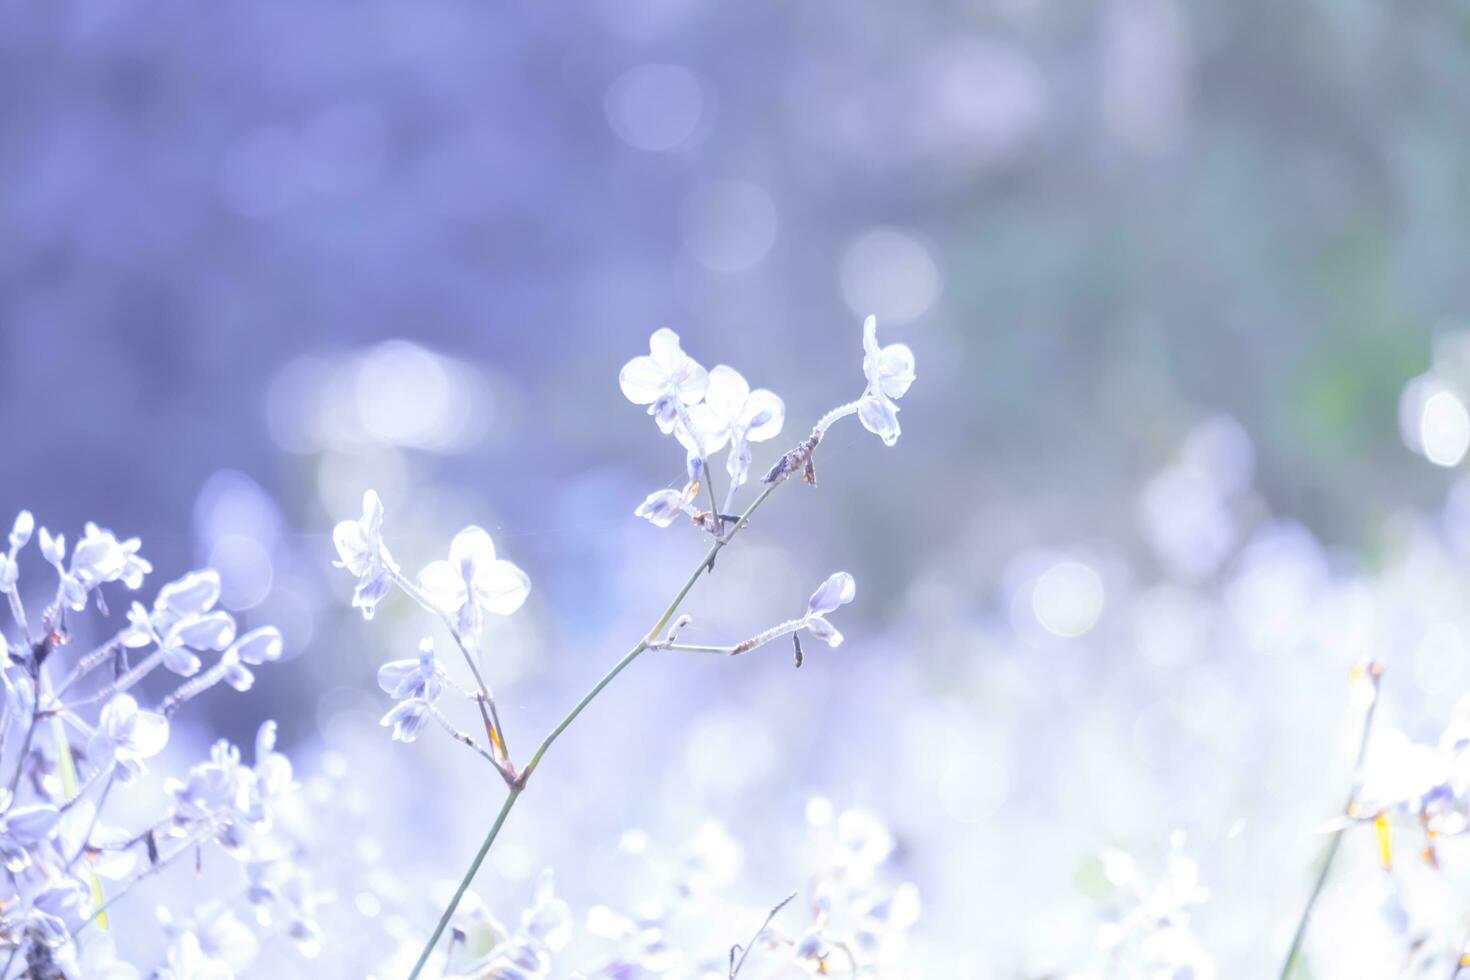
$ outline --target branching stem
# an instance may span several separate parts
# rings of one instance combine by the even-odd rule
[[[417,980],[453,916],[455,911],[493,845],[508,815],[523,791],[529,779],[556,740],[623,670],[656,642],[696,583],[740,530],[747,525],[747,521],[789,474],[783,474],[766,485],[727,532],[715,538],[707,552],[647,634],[609,670],[546,736],[510,788],[509,793],[488,833],[435,927],[409,976],[409,980]]]

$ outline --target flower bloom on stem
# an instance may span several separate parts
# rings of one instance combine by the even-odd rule
[[[837,572],[830,576],[809,599],[808,610],[801,622],[803,628],[832,647],[838,647],[843,641],[843,635],[824,617],[855,598],[855,580],[848,572]]]
[[[393,728],[393,740],[412,742],[430,718],[431,710],[441,694],[444,672],[436,661],[432,639],[426,638],[420,644],[419,658],[389,662],[380,667],[377,678],[381,689],[398,702],[380,721],[380,726]]]
[[[665,528],[671,525],[681,512],[696,517],[697,512],[692,503],[698,484],[690,482],[683,490],[663,489],[650,494],[634,511],[634,515],[643,518],[658,527]]]
[[[235,640],[236,624],[227,612],[212,609],[219,598],[221,589],[218,573],[210,569],[190,573],[162,588],[156,597],[151,611],[141,603],[133,603],[128,614],[129,626],[119,637],[123,645],[134,649],[156,644],[167,669],[182,676],[191,676],[199,670],[201,662],[194,650],[224,650]]]
[[[101,711],[97,732],[88,745],[88,754],[97,765],[115,763],[122,783],[128,785],[147,771],[143,761],[160,753],[169,739],[169,722],[163,715],[140,709],[132,695],[122,693],[114,696]]]
[[[673,432],[680,415],[687,406],[698,403],[704,396],[710,381],[709,372],[682,351],[678,335],[665,327],[654,332],[650,339],[650,354],[633,358],[620,371],[619,382],[624,395],[635,404],[649,406],[648,414],[654,417],[661,431],[666,434]]]
[[[508,561],[497,558],[491,536],[479,526],[469,526],[456,535],[451,544],[449,559],[431,562],[418,575],[418,587],[434,605],[452,617],[461,633],[478,636],[485,612],[508,617],[522,606],[530,591],[530,579],[520,568]]]
[[[879,346],[876,333],[876,318],[870,315],[864,322],[864,351],[863,370],[867,380],[867,386],[858,406],[859,419],[868,430],[880,436],[885,444],[891,446],[897,441],[901,431],[897,416],[899,408],[895,401],[903,397],[915,379],[915,363],[912,351],[905,344],[895,344],[884,347]]]
[[[364,618],[371,620],[378,604],[390,590],[392,585],[392,560],[382,540],[383,504],[374,490],[367,490],[363,497],[363,516],[355,521],[339,522],[334,529],[333,538],[340,557],[335,566],[345,568],[358,579],[352,606],[362,609]]]
[[[720,364],[711,371],[703,402],[690,409],[690,418],[703,440],[705,451],[711,454],[729,444],[726,468],[736,487],[746,482],[752,456],[750,443],[765,441],[779,435],[784,424],[785,406],[781,398],[767,389],[752,391],[746,380],[736,369]]]
[[[11,792],[0,786],[0,861],[12,874],[22,872],[31,865],[30,850],[50,840],[59,820],[59,809],[49,804],[40,804],[15,806]]]

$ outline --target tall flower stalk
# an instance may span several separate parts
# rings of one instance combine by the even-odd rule
[[[674,435],[685,451],[686,484],[653,492],[634,511],[658,527],[669,527],[682,515],[708,542],[707,549],[650,628],[555,725],[520,768],[510,756],[492,694],[478,663],[484,614],[510,615],[524,602],[531,583],[517,567],[496,557],[488,533],[473,526],[456,536],[448,562],[435,562],[410,581],[390,555],[382,540],[383,508],[375,493],[367,491],[362,518],[337,525],[334,535],[342,566],[358,578],[353,602],[370,619],[378,603],[395,587],[445,622],[474,679],[477,691],[464,693],[479,705],[489,749],[447,722],[436,706],[445,676],[426,638],[417,660],[394,661],[379,671],[379,685],[398,702],[381,720],[397,740],[411,741],[434,719],[448,734],[492,762],[508,786],[508,794],[413,967],[409,979],[420,977],[510,814],[554,743],[627,667],[648,650],[698,651],[736,655],[791,635],[800,666],[802,632],[837,647],[843,636],[825,617],[855,596],[855,582],[845,571],[834,574],[812,595],[802,616],[768,628],[745,642],[726,647],[679,644],[676,636],[689,617],[674,618],[699,580],[714,571],[717,559],[776,490],[797,474],[815,487],[814,454],[831,426],[852,414],[890,446],[898,439],[897,403],[914,380],[914,357],[906,345],[879,346],[873,317],[864,322],[863,369],[866,383],[862,396],[825,414],[802,442],[778,459],[761,480],[761,488],[739,514],[729,513],[751,467],[751,443],[776,437],[784,422],[784,402],[768,390],[752,391],[739,372],[723,364],[709,372],[687,355],[673,331],[658,330],[650,340],[650,354],[632,359],[620,372],[620,386],[630,401],[647,407],[662,433]],[[711,479],[710,455],[726,448],[730,487],[721,507]],[[709,510],[695,506],[702,489],[707,490]]]
[[[1360,674],[1368,693],[1350,787],[1343,810],[1343,818],[1332,830],[1311,890],[1298,920],[1289,949],[1279,975],[1279,980],[1288,980],[1298,963],[1311,918],[1339,851],[1343,836],[1350,822],[1360,817],[1359,800],[1381,683],[1382,665],[1375,662],[1355,672]]]

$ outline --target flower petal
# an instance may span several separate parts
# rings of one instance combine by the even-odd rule
[[[529,578],[520,568],[508,561],[496,560],[478,571],[473,581],[477,602],[487,611],[500,615],[510,615],[520,608],[528,596],[531,587]]]
[[[59,810],[54,806],[43,804],[38,804],[11,808],[4,816],[4,825],[5,833],[23,846],[29,846],[48,839],[60,818]]]
[[[463,577],[459,570],[448,561],[440,560],[429,564],[420,572],[417,581],[418,588],[430,602],[439,608],[448,612],[456,612],[467,602],[467,588]]]
[[[148,711],[138,711],[134,719],[125,744],[127,749],[139,757],[149,758],[159,753],[167,743],[169,735],[169,723],[163,715]]]
[[[345,568],[354,575],[361,575],[366,564],[368,555],[368,541],[358,521],[349,520],[340,522],[334,527],[333,540],[340,559],[340,566]]]
[[[280,631],[272,625],[251,630],[237,639],[232,647],[241,661],[247,664],[257,665],[278,660],[284,647]]]
[[[816,614],[823,614],[831,612],[843,605],[851,602],[855,596],[855,580],[848,572],[840,571],[830,576],[809,599],[809,612]]]
[[[895,444],[901,431],[896,412],[896,407],[880,394],[874,394],[870,392],[861,399],[858,410],[859,419],[868,430],[880,436],[885,445],[891,446]]]
[[[684,363],[686,356],[682,350],[677,333],[667,328],[660,328],[650,336],[650,350],[653,360],[663,371],[666,376],[672,376],[680,370]]]
[[[377,673],[377,682],[383,691],[396,700],[400,700],[412,694],[420,685],[423,679],[418,659],[405,659],[382,664]]]
[[[733,485],[742,486],[746,481],[752,460],[752,453],[748,442],[743,439],[736,442],[727,456],[726,465],[727,472],[731,478]]]
[[[745,404],[740,423],[746,430],[746,438],[751,441],[764,441],[778,435],[783,428],[785,415],[784,401],[774,393],[766,389],[759,389],[752,393]]]
[[[704,394],[704,404],[713,416],[727,426],[739,418],[750,394],[749,384],[739,372],[730,366],[721,364],[709,371],[707,388]]]
[[[229,646],[236,636],[236,624],[232,617],[224,611],[216,611],[202,615],[189,617],[174,625],[170,631],[167,640],[169,645],[180,644],[198,650],[222,650]]]
[[[691,358],[686,358],[683,367],[673,378],[673,385],[681,401],[689,405],[697,403],[705,396],[709,382],[709,374],[704,368]]]
[[[451,544],[449,562],[457,569],[463,570],[466,577],[472,577],[476,569],[484,567],[495,561],[496,553],[491,537],[482,527],[472,525],[465,528],[456,535]]]
[[[805,628],[814,636],[827,642],[829,646],[834,647],[841,645],[844,639],[843,635],[822,616],[814,614],[805,619]]]
[[[197,615],[211,609],[219,597],[221,588],[218,572],[211,568],[190,573],[162,587],[155,600],[155,608],[165,610],[178,616]]]
[[[395,705],[380,721],[380,726],[393,728],[392,739],[412,743],[429,719],[428,704],[420,699],[410,698]]]
[[[625,396],[635,404],[650,404],[656,401],[665,391],[668,385],[669,376],[652,357],[646,355],[634,358],[624,365],[619,375],[619,384]]]
[[[906,344],[894,344],[882,349],[877,360],[877,372],[883,394],[892,399],[902,398],[915,379],[915,361],[913,353]]]
[[[669,527],[682,511],[686,495],[672,489],[665,489],[649,494],[645,499],[634,511],[634,515],[645,519],[656,526],[662,528]]]
[[[870,315],[864,319],[863,330],[863,343],[865,359],[874,358],[879,354],[879,348],[876,336],[876,316]]]
[[[113,696],[102,709],[99,718],[99,729],[114,741],[122,741],[126,739],[130,728],[139,712],[138,704],[131,694],[120,693]]]

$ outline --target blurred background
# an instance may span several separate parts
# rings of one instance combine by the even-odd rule
[[[476,521],[534,581],[527,610],[498,625],[489,664],[514,748],[523,752],[656,617],[704,547],[687,527],[660,532],[630,515],[645,493],[682,480],[682,456],[618,390],[617,370],[666,325],[706,367],[726,362],[787,400],[786,433],[756,450],[758,472],[828,408],[861,392],[861,317],[876,313],[883,342],[911,345],[919,368],[894,449],[846,422],[821,449],[819,489],[785,488],[691,602],[699,642],[733,642],[792,614],[830,571],[855,574],[859,601],[834,616],[849,642],[794,671],[782,649],[730,662],[648,655],[560,742],[481,882],[488,903],[510,917],[545,864],[576,907],[598,901],[618,872],[598,861],[630,827],[677,839],[716,816],[746,853],[737,890],[755,906],[793,891],[778,857],[812,793],[881,813],[898,840],[897,869],[924,894],[910,975],[1039,977],[1083,966],[1094,949],[1093,855],[1116,845],[1159,867],[1172,831],[1185,829],[1212,895],[1193,923],[1223,976],[1265,976],[1286,948],[1320,840],[1311,833],[1341,804],[1356,735],[1347,667],[1386,656],[1385,716],[1413,738],[1434,739],[1465,686],[1470,496],[1454,468],[1466,452],[1469,182],[1470,21],[1461,5],[1237,2],[711,3],[706,0],[576,0],[565,5],[335,4],[0,4],[0,515],[31,507],[40,522],[75,535],[87,518],[143,540],[159,584],[199,564],[221,569],[227,608],[285,631],[290,662],[264,672],[250,697],[212,691],[193,746],[222,734],[244,742],[270,716],[299,764],[362,779],[353,812],[410,882],[457,877],[502,792],[446,742],[388,743],[375,668],[412,653],[428,624],[400,598],[367,625],[350,608],[328,534],[373,486],[387,503],[389,545],[409,570],[443,555],[455,530]],[[1351,960],[1320,975],[1380,977],[1393,942],[1364,926]],[[1342,916],[1373,874],[1340,883]],[[385,930],[420,928],[430,902]]]

